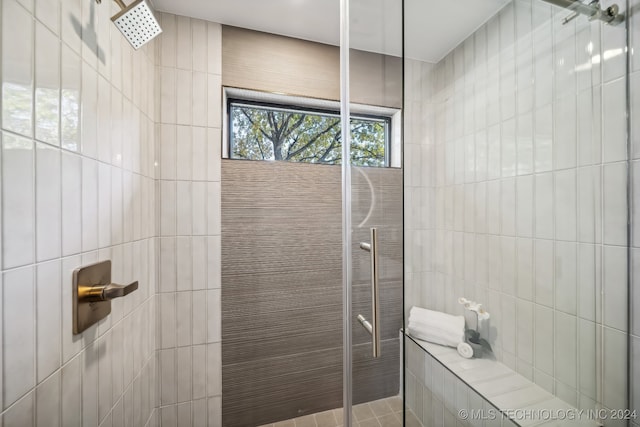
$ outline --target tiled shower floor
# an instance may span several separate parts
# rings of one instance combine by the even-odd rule
[[[375,401],[357,405],[353,407],[353,427],[402,427],[402,412],[403,406],[401,397],[392,397]],[[343,410],[340,408],[284,421],[273,424],[268,424],[260,427],[337,427],[342,426],[343,416]]]

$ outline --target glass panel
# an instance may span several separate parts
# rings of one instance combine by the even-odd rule
[[[363,133],[369,129],[352,125],[351,134],[354,149],[351,156],[350,175],[351,243],[351,306],[350,319],[352,338],[351,354],[352,380],[353,425],[401,425],[403,408],[400,389],[400,345],[399,332],[402,327],[403,251],[402,172],[402,2],[375,2],[354,0],[350,2],[349,61],[349,98],[352,123],[362,109],[373,106],[384,111],[389,123],[386,132],[390,141],[386,159],[389,168],[362,167],[357,149]]]
[[[417,1],[405,2],[405,181],[405,319],[409,336],[405,340],[405,380],[407,424],[446,425],[488,423],[492,407],[504,410],[531,409],[536,411],[505,413],[516,426],[552,420],[578,419],[580,425],[616,425],[608,411],[628,409],[628,227],[628,162],[627,29],[610,3],[530,0],[496,1],[461,0],[427,5]],[[618,1],[619,13],[625,13],[626,3]]]
[[[161,192],[172,195],[190,220],[177,223],[178,233],[187,226],[190,234],[205,218],[190,217],[190,206],[208,206],[208,213],[215,216],[216,206],[207,195],[219,189],[221,193],[221,237],[163,239],[159,252],[177,255],[180,274],[191,274],[191,252],[195,263],[221,254],[221,291],[206,291],[207,298],[164,300],[160,304],[166,310],[193,305],[194,312],[221,299],[221,347],[211,345],[197,355],[199,363],[220,353],[222,365],[222,425],[230,427],[254,427],[282,422],[286,425],[336,425],[341,420],[343,403],[342,342],[343,328],[341,231],[341,166],[279,161],[247,161],[229,158],[230,136],[238,142],[247,132],[245,145],[253,160],[260,148],[249,144],[265,132],[272,137],[259,140],[261,148],[271,152],[260,159],[275,159],[274,143],[281,141],[271,133],[291,128],[304,115],[295,137],[308,142],[322,133],[312,129],[323,125],[335,130],[335,112],[339,110],[339,1],[331,0],[297,6],[291,2],[253,2],[253,16],[270,17],[255,20],[250,29],[222,26],[223,141],[219,142],[223,157],[221,169],[205,168],[203,174],[220,183],[194,182],[193,187],[163,182]],[[185,133],[183,125],[165,129],[159,163],[165,165],[178,149],[177,174],[184,177],[184,165],[200,164],[199,157],[216,155],[219,151],[213,146],[217,141],[215,129],[196,127]],[[324,105],[332,103],[331,116],[319,114],[302,101],[310,99]],[[191,32],[184,32],[177,19],[178,40],[190,40]],[[297,150],[291,139],[284,138],[285,144],[280,153]],[[245,129],[234,135],[229,125],[239,123]],[[242,108],[255,123],[242,123]],[[228,100],[235,97],[243,102],[230,109]],[[216,116],[210,104],[210,123]],[[209,87],[218,77],[210,74]],[[301,112],[290,110],[299,106],[305,107]]]

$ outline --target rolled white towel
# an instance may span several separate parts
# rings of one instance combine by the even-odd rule
[[[410,312],[408,328],[409,334],[417,338],[437,344],[453,347],[457,347],[459,343],[464,341],[465,320],[463,316],[455,316],[418,307],[412,307]]]
[[[465,342],[462,342],[458,344],[457,349],[458,353],[463,357],[467,359],[471,359],[472,358],[474,354],[473,349],[469,344]]]
[[[458,343],[463,342],[463,334],[459,333],[453,333],[445,331],[432,327],[426,328],[414,325],[410,323],[408,328],[410,336],[426,341],[441,345],[452,347],[457,347]]]
[[[432,328],[426,328],[416,327],[410,324],[408,330],[410,335],[414,336],[416,338],[431,342],[437,344],[456,348],[460,342],[463,342],[463,330],[459,333],[450,333]]]

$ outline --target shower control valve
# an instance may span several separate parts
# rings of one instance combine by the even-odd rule
[[[72,291],[73,309],[73,333],[78,335],[111,313],[111,299],[123,297],[138,289],[138,280],[126,286],[111,283],[111,261],[107,260],[79,268],[73,272],[73,287]]]

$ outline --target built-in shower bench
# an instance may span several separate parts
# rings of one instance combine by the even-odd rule
[[[588,419],[588,412],[584,411],[581,417],[577,409],[543,389],[500,362],[490,358],[480,358],[466,359],[460,356],[456,349],[431,343],[406,335],[413,342],[450,372],[478,394],[485,400],[508,417],[517,425],[524,427],[533,426],[547,427],[556,426],[586,426],[599,427],[601,423]],[[553,419],[564,414],[572,414],[563,419]],[[544,418],[533,419],[532,413]],[[576,417],[572,421],[569,416]]]

